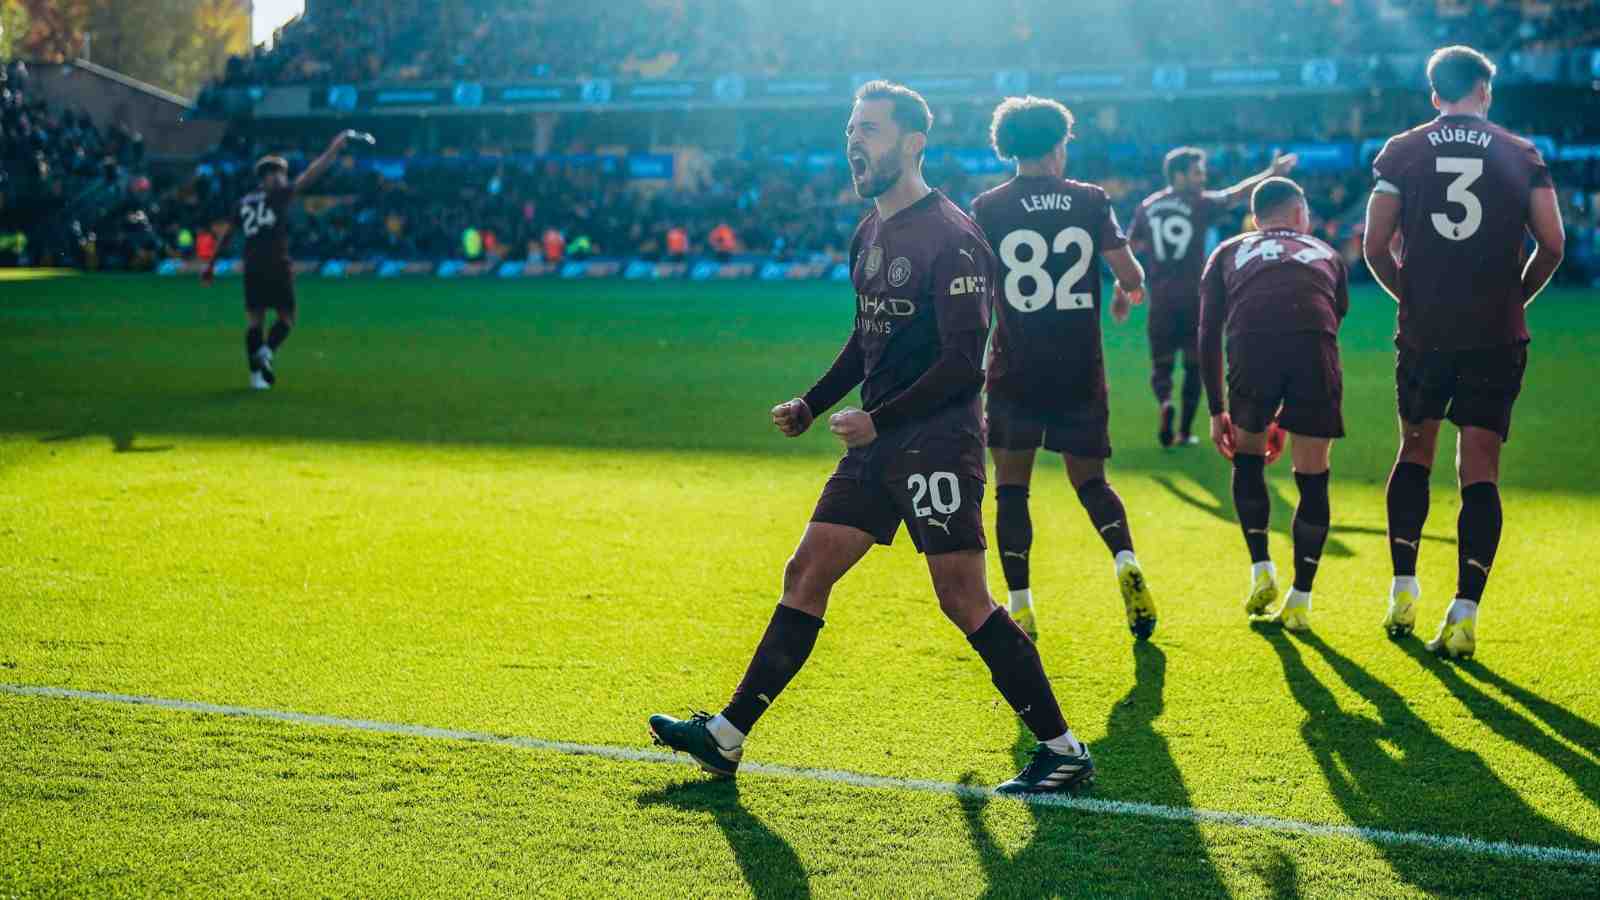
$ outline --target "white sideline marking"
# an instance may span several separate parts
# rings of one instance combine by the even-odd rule
[[[769,764],[743,764],[740,772],[849,785],[853,787],[906,790],[980,799],[1018,799],[1035,805],[1059,807],[1086,812],[1330,838],[1346,838],[1373,844],[1422,847],[1454,853],[1480,855],[1542,863],[1565,863],[1600,866],[1600,851],[1483,840],[1471,837],[1387,830],[1357,826],[1321,824],[1271,816],[1064,795],[1043,795],[1015,798],[997,794],[991,789],[947,782],[869,775],[837,770],[809,769]],[[186,700],[50,687],[0,683],[0,694],[139,705],[197,713],[265,719],[413,737],[463,741],[625,761],[693,765],[687,756],[623,747],[586,744],[260,708],[213,704]]]

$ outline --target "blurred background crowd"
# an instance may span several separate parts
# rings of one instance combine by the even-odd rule
[[[238,249],[215,246],[214,230],[253,183],[252,163],[266,151],[287,155],[296,171],[340,128],[355,124],[378,134],[378,148],[342,159],[294,211],[296,257],[323,260],[550,260],[600,256],[654,259],[753,254],[784,260],[838,259],[865,205],[852,192],[842,154],[845,108],[751,108],[417,116],[387,115],[269,119],[246,115],[214,116],[215,138],[191,153],[152,153],[136,127],[45,101],[22,61],[0,68],[0,263],[148,269],[165,259],[202,259]],[[534,0],[356,0],[313,3],[270,44],[226,57],[199,93],[199,118],[215,91],[283,86],[598,77],[651,79],[732,72],[794,76],[814,71],[885,73],[1009,66],[1217,63],[1422,51],[1457,40],[1476,44],[1501,59],[1600,45],[1600,5],[1574,2],[1458,3],[1451,0],[1326,0],[1142,2],[1076,16],[1035,0],[929,11],[929,4],[894,0],[850,10],[837,0],[803,0],[784,6],[739,0],[626,0],[598,7]],[[1313,201],[1319,231],[1355,257],[1374,142],[1432,115],[1422,83],[1409,82],[1354,91],[1222,97],[1097,99],[1071,103],[1079,119],[1068,174],[1106,185],[1126,222],[1139,199],[1161,186],[1160,157],[1173,146],[1196,143],[1212,151],[1212,184],[1218,187],[1262,168],[1273,149],[1336,143],[1356,148],[1338,160],[1309,161],[1297,174]],[[992,98],[937,104],[928,179],[962,205],[1005,175],[986,148]],[[1564,144],[1600,143],[1600,79],[1592,86],[1501,88],[1494,115],[1509,128]],[[1564,279],[1600,279],[1600,154],[1550,158],[1571,233]],[[666,178],[636,172],[633,158],[670,161]],[[1174,24],[1190,20],[1214,23],[1204,30]]]

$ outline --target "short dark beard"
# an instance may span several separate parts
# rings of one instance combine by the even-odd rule
[[[859,197],[870,200],[882,195],[896,184],[903,174],[904,170],[899,160],[898,148],[885,155],[883,160],[869,160],[868,171],[876,173],[866,183],[857,182],[856,189]],[[892,172],[879,166],[886,167],[892,158],[894,166]]]

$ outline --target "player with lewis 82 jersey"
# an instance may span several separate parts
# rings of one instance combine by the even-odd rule
[[[1101,330],[1101,259],[1109,263],[1118,280],[1112,314],[1121,322],[1140,296],[1144,272],[1130,250],[1103,188],[1063,177],[1074,120],[1071,112],[1055,100],[1012,96],[995,108],[990,137],[998,157],[1016,163],[1017,176],[975,199],[973,216],[998,254],[1001,268],[995,332],[988,365],[987,432],[996,471],[996,533],[1013,616],[1026,629],[1036,628],[1028,573],[1033,531],[1027,498],[1037,448],[1062,453],[1069,479],[1092,522],[1112,554],[1130,630],[1140,639],[1148,638],[1156,625],[1156,609],[1135,555],[1123,502],[1105,478],[1105,460],[1110,457],[1109,412]]]
[[[807,660],[821,629],[833,585],[876,544],[889,544],[903,523],[926,560],[941,610],[963,633],[988,668],[995,687],[1040,741],[1030,764],[998,790],[1012,794],[1070,790],[1091,780],[1095,769],[1088,751],[1068,729],[1034,643],[988,592],[981,504],[984,481],[980,410],[983,348],[988,334],[995,263],[982,232],[953,202],[928,187],[920,171],[932,115],[921,95],[903,86],[877,81],[860,88],[845,134],[856,192],[875,203],[851,241],[850,264],[856,299],[853,332],[830,369],[805,396],[780,404],[771,413],[780,432],[796,437],[859,384],[863,409],[846,408],[830,417],[829,428],[846,448],[784,573],[782,596],[742,680],[720,715],[652,716],[648,724],[658,742],[691,755],[712,773],[730,776],[737,770],[746,736]]]
[[[1430,650],[1463,658],[1475,652],[1477,611],[1496,553],[1503,522],[1497,483],[1502,444],[1509,438],[1513,405],[1521,389],[1530,341],[1524,310],[1549,281],[1564,256],[1564,229],[1550,173],[1534,144],[1486,120],[1496,67],[1483,54],[1467,46],[1449,46],[1434,52],[1426,69],[1438,118],[1391,138],[1374,161],[1375,188],[1368,207],[1364,251],[1373,275],[1398,302],[1397,391],[1401,435],[1399,454],[1388,485],[1388,532],[1394,575],[1385,627],[1393,638],[1412,634],[1420,592],[1415,563],[1429,504],[1429,482],[1441,421],[1447,418],[1459,428],[1458,469],[1462,506],[1458,521],[1458,590]],[[1538,248],[1529,258],[1524,251],[1530,234]]]

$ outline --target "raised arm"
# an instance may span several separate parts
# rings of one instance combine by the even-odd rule
[[[1530,228],[1537,246],[1522,275],[1522,286],[1526,304],[1530,304],[1548,283],[1564,258],[1565,230],[1557,196],[1553,187],[1542,187],[1532,191],[1530,213]]]
[[[1298,163],[1298,156],[1294,154],[1275,154],[1271,163],[1267,168],[1225,189],[1207,193],[1211,198],[1228,206],[1234,206],[1248,199],[1251,193],[1259,183],[1270,177],[1285,175],[1292,171]]]
[[[1379,186],[1372,194],[1368,205],[1363,242],[1363,254],[1368,267],[1380,285],[1395,301],[1399,303],[1399,263],[1394,252],[1395,239],[1398,233],[1398,224],[1400,209],[1400,198],[1398,194]]]
[[[312,161],[293,183],[293,190],[298,193],[306,189],[322,176],[337,158],[340,152],[354,132],[347,130],[336,135],[324,152]]]

